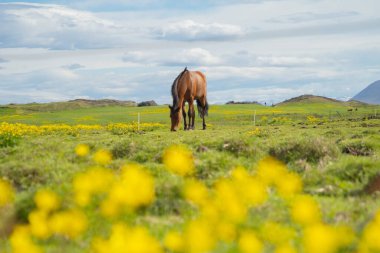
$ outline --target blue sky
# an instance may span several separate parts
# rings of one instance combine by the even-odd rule
[[[61,101],[78,98],[100,99],[105,98],[140,101],[153,99],[160,103],[170,103],[170,84],[185,66],[205,72],[208,80],[208,94],[210,103],[221,103],[231,100],[255,101],[273,103],[295,96],[305,94],[321,95],[341,99],[349,99],[373,81],[380,79],[380,2],[376,0],[250,0],[231,1],[225,0],[192,1],[124,0],[93,0],[75,1],[64,0],[60,1],[0,1],[0,104],[15,103]]]

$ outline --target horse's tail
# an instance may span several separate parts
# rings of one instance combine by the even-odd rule
[[[207,100],[207,98],[205,98],[205,104],[203,107],[202,104],[200,101],[201,100],[196,100],[197,104],[198,113],[201,118],[205,117],[203,116],[208,116],[208,112],[209,106]]]

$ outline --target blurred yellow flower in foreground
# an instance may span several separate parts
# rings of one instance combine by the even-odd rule
[[[138,227],[130,228],[120,223],[113,225],[111,234],[108,240],[97,238],[99,239],[94,240],[93,245],[94,252],[101,253],[122,253],[126,252],[133,253],[159,253],[163,252],[160,243],[153,237],[152,237],[147,229],[143,227]]]
[[[30,212],[28,218],[30,226],[30,231],[32,235],[38,238],[45,239],[49,238],[51,235],[51,231],[49,227],[48,220],[48,215],[49,214],[44,211],[38,210],[37,210]]]
[[[183,191],[184,193],[184,197],[189,201],[199,206],[201,206],[209,204],[209,193],[208,189],[202,182],[194,180],[189,180],[185,183]]]
[[[109,190],[107,197],[102,204],[102,213],[107,216],[113,216],[119,214],[121,208],[126,208],[124,207],[135,209],[139,207],[148,205],[154,201],[155,195],[155,189],[154,178],[146,171],[139,165],[130,164],[132,165],[123,166],[120,178],[117,182],[116,180]]]
[[[243,222],[247,216],[248,208],[242,199],[240,194],[233,181],[225,179],[221,179],[215,183],[215,202],[220,212],[223,216],[223,218],[229,221],[237,224]]]
[[[52,232],[56,234],[68,237],[71,239],[77,238],[86,231],[88,223],[87,219],[85,215],[82,211],[78,210],[67,210],[59,212],[53,214],[49,220],[49,226]]]
[[[216,226],[216,232],[219,239],[225,242],[230,243],[234,241],[236,237],[237,233],[237,229],[235,225],[229,222],[219,222]]]
[[[43,252],[41,248],[40,248],[35,244],[34,243],[31,237],[30,232],[27,226],[17,226],[14,230],[10,237],[10,242],[12,250],[13,253],[26,253],[24,252],[31,253],[41,253]]]
[[[366,226],[364,229],[362,237],[362,241],[360,245],[359,245],[361,252],[380,252],[380,209],[376,214],[373,220],[368,224]]]
[[[48,189],[41,189],[35,194],[34,199],[34,200],[38,209],[42,211],[49,212],[58,209],[60,205],[60,201],[58,196],[52,191]]]
[[[85,172],[77,174],[74,178],[73,183],[74,195],[76,203],[81,206],[85,206],[89,204],[92,196],[94,194],[104,193],[108,191],[112,184],[114,180],[114,175],[112,171],[108,169],[99,167],[94,167]]]
[[[77,156],[81,156],[82,157],[88,155],[90,150],[89,146],[85,144],[78,144],[75,149],[75,154],[76,152]]]
[[[14,191],[12,187],[9,182],[4,180],[0,178],[0,207],[4,206],[12,202],[14,198]]]
[[[216,243],[216,237],[213,229],[211,225],[208,221],[198,220],[193,220],[188,223],[186,227],[184,236],[186,244],[185,245],[186,252],[192,253],[196,253],[209,252],[215,247]]]
[[[280,196],[287,198],[299,193],[302,191],[302,181],[300,177],[297,174],[293,173],[285,173],[280,180],[278,180],[276,184],[277,190]]]
[[[294,247],[289,244],[283,244],[285,245],[281,245],[277,247],[276,248],[274,252],[275,253],[297,253],[297,251]]]
[[[107,150],[98,150],[94,155],[93,159],[94,159],[95,162],[101,165],[106,165],[110,163],[112,159],[112,154]]]
[[[250,231],[244,231],[240,236],[240,237],[238,241],[238,247],[241,253],[257,253],[262,252],[263,248],[263,244],[258,238],[254,232]]]
[[[353,233],[351,230],[347,229],[338,228],[327,225],[321,223],[317,223],[306,228],[304,232],[304,241],[303,239],[305,253],[322,253],[320,252],[327,253],[336,252],[340,247],[348,245],[351,243],[353,237]]]
[[[296,234],[296,232],[292,229],[291,228],[276,222],[271,221],[267,221],[261,228],[261,233],[264,240],[278,246],[287,244],[288,243],[293,239],[295,238]]]
[[[305,225],[311,225],[316,223],[320,221],[321,217],[321,213],[318,204],[311,196],[305,195],[301,195],[296,197],[292,200],[291,207],[291,214],[293,221],[297,222],[298,224]]]
[[[165,236],[163,242],[164,246],[168,249],[172,251],[177,252],[183,251],[184,246],[184,242],[183,238],[181,234],[175,231],[169,231]]]
[[[169,171],[179,175],[184,176],[192,174],[194,171],[194,160],[191,151],[184,147],[179,145],[175,145],[166,149],[163,156],[163,162]]]
[[[238,194],[244,201],[247,205],[251,206],[255,206],[263,204],[267,199],[268,195],[267,190],[267,185],[262,182],[257,176],[253,177],[254,176],[249,175],[245,168],[241,167],[236,167],[232,172],[232,177],[234,186],[237,190]]]
[[[287,173],[287,169],[285,165],[283,163],[272,157],[267,157],[261,160],[260,160],[257,166],[257,174],[261,179],[264,183],[271,185],[276,185],[283,177]]]

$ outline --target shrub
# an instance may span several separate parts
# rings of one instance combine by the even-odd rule
[[[14,146],[19,142],[20,138],[18,135],[14,135],[11,133],[4,133],[0,134],[0,147],[10,147]]]
[[[322,159],[331,158],[335,158],[339,153],[337,146],[333,143],[323,138],[316,138],[304,139],[281,143],[269,149],[269,154],[273,156],[286,163],[291,163],[295,162],[299,160],[303,160],[312,163],[319,163]]]
[[[222,145],[219,148],[220,151],[227,151],[237,156],[242,155],[248,155],[254,154],[254,149],[246,140],[242,139],[230,139],[225,141],[224,141]]]
[[[116,144],[115,144],[111,151],[112,153],[112,155],[115,159],[129,157],[137,151],[137,147],[135,143],[129,140],[125,140]]]
[[[342,151],[343,153],[352,155],[357,156],[369,156],[373,154],[374,150],[373,146],[371,143],[361,140],[354,140],[352,141],[344,142],[340,145],[342,145]]]

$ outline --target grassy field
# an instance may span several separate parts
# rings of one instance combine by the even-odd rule
[[[67,235],[50,235],[42,239],[34,235],[32,241],[46,252],[104,252],[94,246],[94,237],[108,238],[116,232],[110,228],[121,222],[130,228],[138,227],[148,229],[151,237],[146,239],[145,244],[153,237],[166,252],[176,252],[175,243],[179,244],[177,251],[183,252],[380,252],[380,245],[367,237],[376,212],[380,206],[379,196],[374,190],[380,187],[375,181],[380,181],[380,106],[320,101],[304,101],[268,107],[258,105],[214,105],[210,107],[207,130],[202,132],[200,119],[196,118],[196,131],[169,132],[170,119],[168,106],[146,107],[125,107],[119,106],[70,109],[64,108],[54,109],[33,107],[13,106],[0,108],[0,122],[19,123],[38,126],[54,124],[64,124],[75,129],[61,128],[37,133],[27,132],[15,137],[0,137],[0,176],[12,185],[16,193],[13,203],[0,207],[0,252],[11,252],[10,235],[17,224],[27,224],[32,221],[30,214],[37,208],[33,197],[40,188],[53,190],[63,202],[57,211],[75,208],[72,182],[77,174],[99,165],[118,175],[123,164],[134,163],[141,164],[154,179],[155,199],[139,208],[128,208],[115,218],[103,217],[99,209],[103,196],[98,196],[88,205],[81,209],[87,220],[87,229],[73,238]],[[247,213],[241,218],[228,223],[219,237],[209,235],[218,234],[219,230],[200,223],[192,230],[192,221],[199,222],[198,218],[206,213],[206,204],[199,203],[184,193],[189,180],[195,180],[205,186],[211,196],[217,195],[222,180],[237,180],[239,170],[231,171],[240,166],[244,167],[250,180],[262,180],[265,185],[265,201],[245,206]],[[174,145],[182,145],[192,153],[194,168],[191,175],[185,177],[169,172],[163,158],[166,149]],[[302,180],[302,190],[278,180],[268,181],[259,173],[261,160],[272,156],[287,166],[286,176],[291,175]],[[307,221],[298,220],[294,213],[294,201],[301,192],[317,203],[315,209],[321,212],[317,227]],[[156,126],[136,129],[136,125],[125,130],[109,127],[116,123],[135,123],[139,112],[142,123],[161,123]],[[98,164],[92,159],[98,150],[108,150],[112,155],[112,161]],[[222,199],[228,222],[234,214],[228,212],[229,207],[234,207],[234,201],[228,199],[228,190]],[[86,144],[90,150],[88,155],[82,157],[74,152],[78,144]],[[77,124],[100,126],[94,129],[76,129]],[[173,231],[182,231],[182,239],[167,235]],[[280,234],[292,234],[284,239],[275,240]],[[336,234],[348,239],[339,243]],[[194,242],[191,231],[200,236]],[[289,192],[281,193],[283,183]],[[250,182],[242,180],[241,187]],[[145,252],[162,252],[151,249]],[[133,235],[133,229],[126,234]]]

